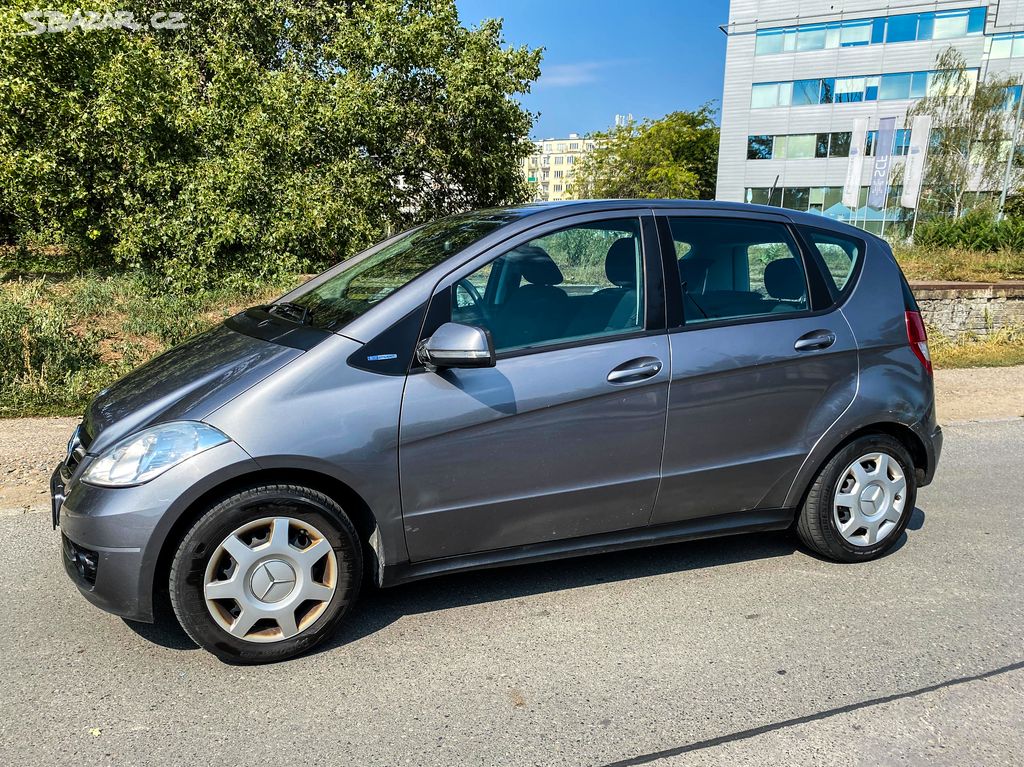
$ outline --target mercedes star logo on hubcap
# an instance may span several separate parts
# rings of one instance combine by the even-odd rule
[[[296,578],[294,570],[289,564],[281,560],[274,559],[266,561],[257,566],[251,577],[250,584],[253,593],[256,598],[264,602],[276,602],[282,600],[290,594],[294,586]]]

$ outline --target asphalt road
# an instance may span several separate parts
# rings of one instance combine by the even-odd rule
[[[268,667],[232,668],[197,650],[174,625],[134,626],[94,609],[78,596],[60,568],[57,537],[43,512],[0,517],[0,594],[6,618],[0,637],[0,764],[406,765],[1020,764],[1024,748],[1024,529],[1020,521],[1024,458],[1024,420],[947,427],[945,455],[935,484],[921,492],[908,534],[897,551],[877,562],[850,566],[824,562],[799,549],[788,534],[749,536],[439,579],[368,595],[334,641],[313,655]]]

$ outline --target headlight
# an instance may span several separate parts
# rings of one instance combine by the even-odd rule
[[[91,484],[114,487],[142,484],[156,477],[168,469],[201,452],[229,441],[223,433],[203,423],[183,421],[158,425],[129,436],[110,447],[91,463],[83,475],[82,480]]]

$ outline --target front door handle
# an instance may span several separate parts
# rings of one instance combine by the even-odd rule
[[[607,377],[609,383],[629,383],[643,380],[657,375],[663,367],[661,360],[651,357],[643,357],[625,362],[612,370]]]
[[[831,346],[836,340],[835,334],[831,331],[825,329],[812,331],[798,338],[794,344],[794,349],[798,351],[808,351],[825,349]]]

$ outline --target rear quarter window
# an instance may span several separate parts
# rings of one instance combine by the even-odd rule
[[[820,256],[825,267],[823,275],[834,297],[839,295],[847,285],[853,272],[863,253],[864,244],[857,239],[822,230],[800,227],[807,240]]]

